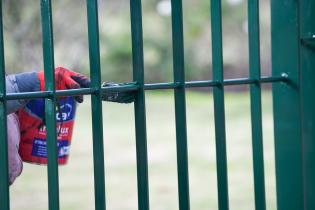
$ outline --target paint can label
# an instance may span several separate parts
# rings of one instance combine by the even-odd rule
[[[22,109],[18,111],[18,115],[20,123],[21,138],[19,150],[19,153],[23,161],[26,162],[38,164],[47,164],[47,145],[46,136],[45,113],[45,103],[44,99],[35,99],[37,100],[32,100]],[[63,165],[67,163],[69,155],[74,123],[76,110],[76,103],[73,97],[68,97],[59,99],[56,108],[56,130],[57,140],[58,160],[58,164]]]

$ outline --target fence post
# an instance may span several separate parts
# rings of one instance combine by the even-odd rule
[[[276,174],[277,200],[278,210],[303,210],[303,186],[302,161],[301,118],[300,106],[299,65],[299,50],[298,5],[298,1],[294,0],[285,0],[281,1],[271,1],[272,37],[272,70],[274,76],[284,73],[288,74],[290,79],[288,83],[279,83],[273,84],[274,115],[275,137]]]
[[[274,83],[273,88],[275,131],[275,140],[277,192],[278,210],[307,210],[314,209],[315,204],[314,197],[315,182],[312,177],[315,175],[314,167],[315,153],[315,146],[314,142],[315,136],[314,113],[315,115],[314,86],[312,79],[315,75],[314,47],[312,47],[313,37],[315,26],[313,22],[315,13],[314,13],[315,3],[310,0],[284,0],[282,1],[272,1],[272,61],[273,75],[287,74],[289,79],[287,83]]]
[[[300,34],[301,38],[300,57],[300,68],[301,100],[302,129],[303,147],[303,152],[304,184],[304,193],[305,191],[304,200],[305,210],[310,210],[315,209],[315,199],[314,201],[315,193],[315,169],[314,165],[315,161],[315,87],[314,83],[315,75],[315,8],[315,2],[312,0],[300,0],[299,12],[300,16]]]

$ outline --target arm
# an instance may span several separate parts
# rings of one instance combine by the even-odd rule
[[[6,76],[6,88],[7,93],[32,92],[37,91],[42,91],[45,89],[44,78],[44,74],[43,70],[38,72],[31,72],[23,73],[12,75]],[[55,85],[57,90],[73,89],[82,88],[86,88],[90,87],[90,80],[83,75],[69,70],[61,67],[55,68]],[[134,92],[131,91],[127,92],[112,91],[114,92],[107,92],[102,95],[102,100],[107,101],[122,103],[130,103],[134,101]],[[29,100],[25,99],[19,100],[7,101],[7,115],[14,112],[26,105]],[[107,87],[120,86],[124,84],[107,83],[103,83],[103,87]],[[83,96],[74,96],[78,103],[83,103]],[[135,85],[137,83],[124,83],[132,85],[131,84]]]
[[[43,70],[38,72],[30,72],[10,75],[6,77],[6,92],[9,93],[30,92],[39,91],[44,91],[45,87],[44,74]],[[55,78],[56,86],[55,84],[57,90],[74,89],[83,87],[90,82],[88,78],[80,74],[61,67],[55,68]],[[7,114],[13,113],[27,104],[29,100],[27,99],[22,99],[20,100],[7,101]],[[83,102],[83,96],[77,96],[74,98],[78,99],[78,102],[81,103]],[[72,77],[76,77],[81,80],[77,82],[72,79]]]

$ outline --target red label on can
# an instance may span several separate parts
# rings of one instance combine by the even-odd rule
[[[46,136],[45,113],[45,103],[43,99],[31,100],[22,110],[21,108],[18,113],[20,124],[21,138],[19,150],[20,155],[23,161],[32,163],[41,164],[47,164],[47,145]],[[58,161],[59,165],[66,164],[69,156],[71,142],[74,123],[76,108],[76,103],[73,97],[68,97],[58,100],[56,108],[56,129],[57,139],[58,157]]]

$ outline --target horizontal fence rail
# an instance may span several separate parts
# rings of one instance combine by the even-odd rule
[[[283,74],[282,76],[266,77],[262,77],[259,79],[242,78],[232,79],[228,79],[221,82],[211,80],[197,81],[189,81],[184,83],[184,88],[196,88],[224,86],[247,85],[260,83],[261,84],[283,82],[289,82],[289,78],[287,74]],[[60,90],[56,90],[54,94],[52,91],[43,91],[15,93],[9,93],[4,96],[3,94],[0,94],[0,101],[7,100],[33,99],[40,98],[49,98],[54,95],[57,97],[75,96],[78,95],[92,95],[97,94],[98,90],[94,88],[81,88],[83,89]],[[152,90],[175,89],[179,88],[182,84],[175,82],[171,82],[167,83],[152,83],[144,84],[143,87],[144,90]],[[101,93],[112,92],[121,92],[138,91],[140,88],[138,84],[134,84],[130,85],[126,84],[118,87],[104,87],[100,88]]]

